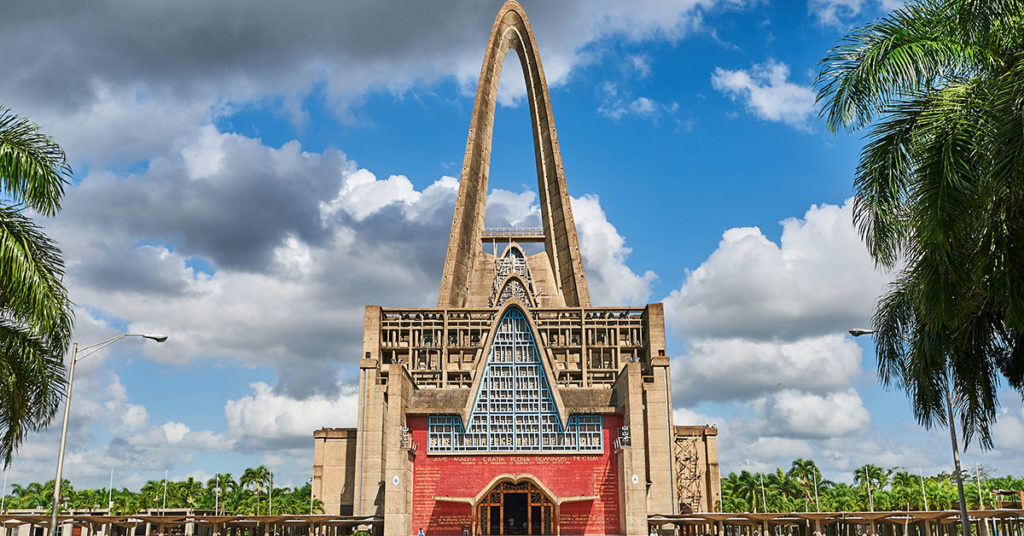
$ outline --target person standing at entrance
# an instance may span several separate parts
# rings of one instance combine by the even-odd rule
[[[418,529],[418,536],[425,536],[424,532],[422,527]]]

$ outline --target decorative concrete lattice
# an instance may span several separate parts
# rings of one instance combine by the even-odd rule
[[[571,415],[565,428],[560,423],[553,398],[540,359],[539,351],[524,314],[518,308],[510,308],[500,321],[488,358],[469,422],[468,430],[464,428],[458,416],[431,416],[429,420],[429,437],[428,452],[603,452],[601,415]]]
[[[489,302],[490,307],[500,307],[509,297],[514,297],[528,304],[533,303],[529,297],[532,293],[532,283],[527,262],[520,250],[516,248],[509,248],[504,257],[499,261],[495,261],[495,276]],[[529,291],[518,280],[512,280],[502,287],[507,278],[513,274],[520,276],[530,287]]]

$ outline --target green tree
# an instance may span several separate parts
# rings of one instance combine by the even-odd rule
[[[884,490],[889,478],[891,472],[873,464],[867,464],[854,470],[854,481],[867,498],[869,510],[874,510],[876,497],[880,495]],[[885,504],[880,504],[878,509],[885,509]]]
[[[867,498],[863,499],[858,489],[850,486],[844,483],[838,483],[826,490],[822,497],[823,506],[828,506],[822,510],[833,511],[853,511],[865,509]]]
[[[727,505],[727,509],[733,508],[737,511],[756,512],[764,510],[761,506],[760,483],[758,477],[747,471],[743,471],[739,474],[730,473],[723,485],[724,501]]]
[[[173,481],[169,483],[168,492],[168,507],[183,508],[196,508],[198,504],[202,502],[206,493],[203,483],[193,477],[189,477],[185,480],[181,481]]]
[[[143,504],[141,494],[133,493],[126,489],[119,491],[115,491],[114,498],[114,505],[111,513],[114,515],[128,515],[135,514],[144,510],[145,506]]]
[[[50,422],[62,399],[64,382],[63,356],[71,339],[72,325],[72,304],[62,283],[64,269],[62,257],[56,246],[25,213],[28,209],[44,216],[53,216],[59,209],[65,185],[69,183],[71,172],[64,151],[33,123],[0,106],[0,199],[9,200],[13,205],[0,204],[0,409],[0,461],[4,467],[9,466],[15,451],[29,431],[39,430]]]
[[[768,510],[775,512],[786,512],[799,510],[804,511],[806,504],[804,494],[799,482],[781,469],[777,468],[775,472],[764,475],[765,494],[768,501]]]
[[[871,125],[856,173],[854,218],[875,262],[899,274],[880,301],[872,321],[877,333],[878,370],[883,383],[900,385],[910,395],[916,418],[927,427],[946,423],[946,388],[950,388],[964,428],[965,445],[976,435],[984,446],[991,447],[989,430],[998,406],[996,391],[1002,375],[1016,389],[1024,393],[1024,288],[1019,283],[1024,277],[1024,72],[1024,2],[1020,0],[918,0],[849,33],[823,59],[817,82],[821,114],[830,128],[857,131]]]
[[[921,494],[921,481],[919,476],[905,471],[896,471],[892,478],[891,486],[893,495],[893,501],[895,507],[902,508],[923,510],[924,506]]]
[[[72,506],[77,493],[68,479],[61,479],[60,492],[61,502],[58,508],[62,513]],[[52,512],[53,508],[55,479],[51,479],[45,483],[39,497],[43,504],[41,504],[37,501],[35,506],[40,506],[47,507],[48,511]]]
[[[260,497],[263,491],[269,482],[270,478],[270,471],[265,465],[260,465],[255,468],[247,468],[243,473],[239,480],[239,485],[243,487],[251,486],[256,492],[255,512],[250,512],[259,515],[260,509]]]
[[[813,504],[817,505],[816,498],[819,494],[815,493],[815,486],[820,484],[822,480],[820,471],[813,460],[798,458],[792,462],[791,466],[788,472],[789,476],[795,480],[803,491],[804,497]]]
[[[25,486],[14,484],[12,487],[12,493],[16,498],[16,508],[28,508],[47,507],[48,505],[44,496],[43,484],[38,482],[32,482]],[[51,481],[50,495],[52,498],[52,483]]]
[[[142,509],[157,509],[161,507],[163,503],[164,489],[165,480],[149,480],[143,485],[139,492]]]
[[[208,500],[204,507],[212,509],[215,507],[220,511],[225,510],[225,501],[227,494],[237,489],[238,485],[231,473],[218,473],[207,481]]]

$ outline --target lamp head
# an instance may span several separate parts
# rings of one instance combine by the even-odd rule
[[[858,337],[864,335],[873,334],[877,331],[869,329],[865,329],[859,328],[861,329],[850,329],[849,332],[853,337]]]
[[[166,335],[144,334],[142,337],[153,340],[159,343],[162,343],[166,341],[168,337]]]

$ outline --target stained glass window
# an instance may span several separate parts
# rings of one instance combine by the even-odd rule
[[[540,358],[540,353],[523,312],[513,306],[501,319],[492,344],[467,429],[457,415],[430,416],[428,452],[519,452],[532,451],[603,452],[601,415],[571,415],[567,427],[562,428]]]

